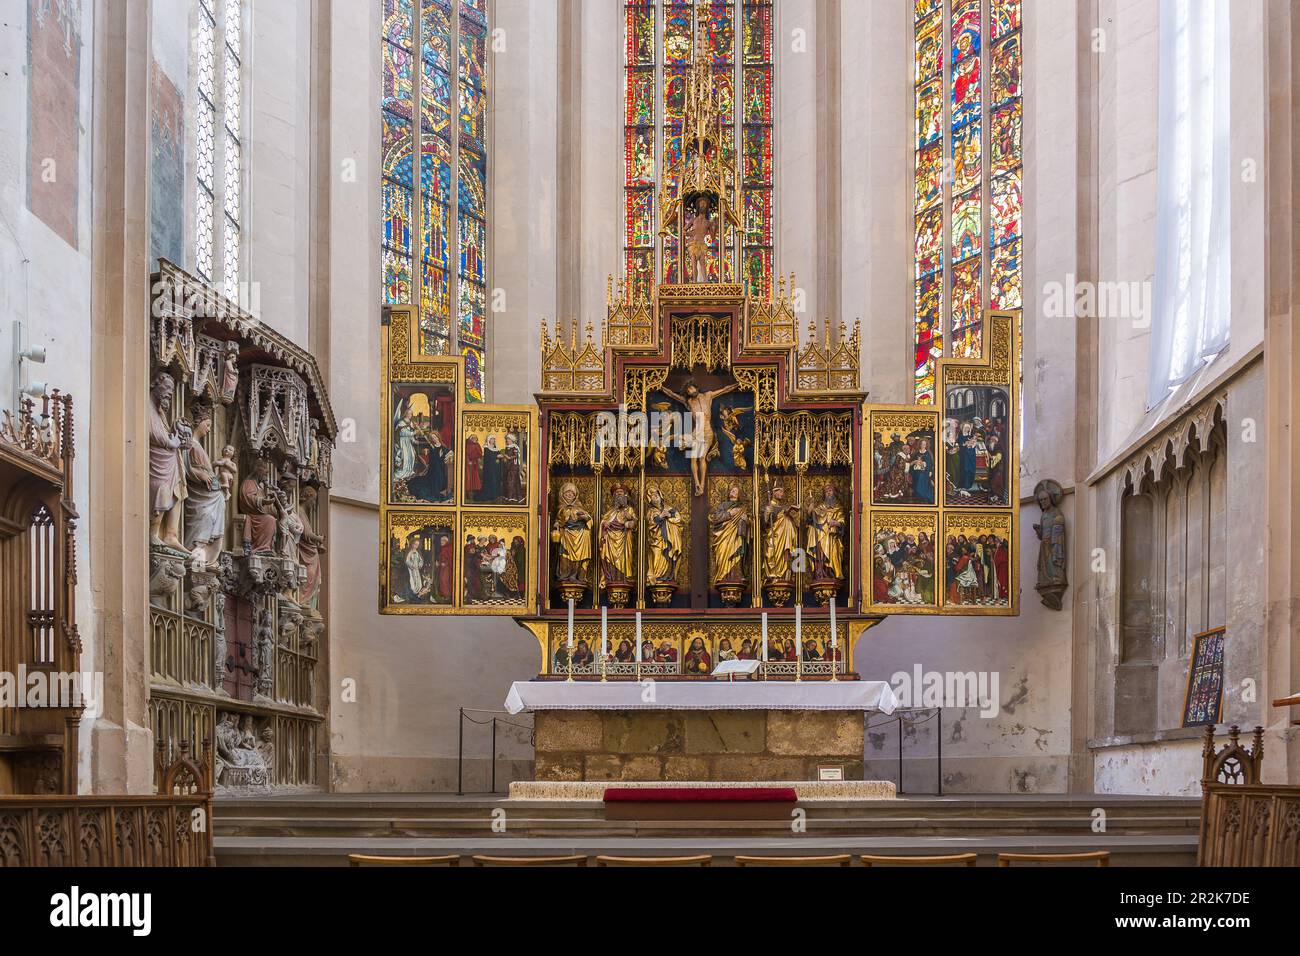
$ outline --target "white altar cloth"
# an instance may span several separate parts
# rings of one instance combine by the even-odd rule
[[[525,711],[576,710],[828,710],[874,711],[890,715],[900,704],[889,684],[882,681],[818,681],[814,682],[762,681],[727,682],[715,681],[654,681],[652,698],[646,701],[649,680],[641,684],[631,681],[603,682],[528,681],[512,683],[504,708],[512,715]]]

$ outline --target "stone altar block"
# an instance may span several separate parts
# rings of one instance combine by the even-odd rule
[[[541,781],[783,782],[816,780],[820,764],[842,765],[846,781],[864,779],[864,725],[867,712],[892,713],[899,704],[888,683],[867,681],[778,682],[658,681],[651,686],[630,682],[574,682],[534,681],[513,684],[505,708],[512,714],[530,710],[535,718],[536,780]]]
[[[843,765],[846,780],[862,780],[864,775],[864,720],[862,711],[826,710],[728,710],[706,711],[660,710],[554,710],[535,713],[536,779],[540,781],[732,781],[736,782],[816,780],[821,764]]]

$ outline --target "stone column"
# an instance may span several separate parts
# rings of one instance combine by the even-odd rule
[[[148,228],[149,96],[151,0],[96,6],[94,34],[94,97],[92,383],[88,412],[96,422],[90,434],[89,547],[86,564],[92,581],[94,622],[93,667],[104,674],[104,710],[89,726],[89,766],[81,779],[101,793],[148,793],[152,784],[153,747],[148,711],[149,650],[148,581],[148,441],[146,408],[149,368]]]
[[[1266,12],[1268,99],[1266,173],[1261,178],[1268,188],[1265,341],[1267,427],[1264,448],[1267,460],[1263,505],[1267,514],[1265,646],[1262,650],[1266,671],[1259,691],[1267,725],[1283,730],[1293,714],[1270,707],[1271,701],[1300,689],[1300,566],[1300,448],[1294,432],[1300,420],[1300,389],[1296,384],[1300,369],[1300,340],[1293,328],[1295,302],[1300,294],[1300,250],[1293,208],[1300,194],[1300,95],[1296,94],[1297,58],[1300,54],[1300,17],[1287,0],[1269,0]],[[1263,770],[1267,782],[1300,783],[1300,740],[1289,733],[1276,742],[1270,736]]]

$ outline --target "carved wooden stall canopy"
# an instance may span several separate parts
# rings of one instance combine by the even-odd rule
[[[160,761],[167,744],[160,741],[156,769],[157,795],[0,797],[0,867],[197,867],[214,865],[210,766],[210,754],[194,760],[187,740],[179,747],[177,759],[167,766]]]
[[[0,702],[0,794],[71,794],[77,792],[77,736],[84,703],[80,662],[81,643],[75,620],[76,557],[75,532],[78,513],[73,497],[73,400],[57,391],[42,399],[23,398],[15,411],[5,410],[0,421],[0,673],[5,681]],[[25,699],[32,686],[47,688],[39,699]]]
[[[164,260],[154,278],[151,315],[150,468],[151,721],[168,760],[177,756],[180,740],[213,741],[207,769],[218,791],[320,785],[329,742],[323,728],[328,702],[325,653],[328,496],[336,422],[313,356],[188,274]]]
[[[1202,787],[1203,799],[1197,862],[1201,866],[1224,867],[1300,866],[1300,786],[1270,785],[1262,783],[1263,745],[1263,727],[1255,727],[1250,746],[1241,743],[1239,727],[1231,726],[1227,744],[1216,749],[1214,725],[1207,725],[1204,738]]]
[[[415,308],[394,306],[385,309],[381,387],[381,525],[379,612],[396,615],[516,615],[532,613],[536,605],[536,525],[538,474],[537,409],[531,406],[501,406],[466,401],[463,357],[425,356],[414,349]]]

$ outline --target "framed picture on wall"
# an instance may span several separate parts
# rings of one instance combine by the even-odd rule
[[[1189,727],[1217,724],[1221,718],[1224,669],[1224,645],[1226,632],[1224,628],[1218,628],[1198,635],[1194,639],[1194,648],[1189,670],[1182,726]]]

